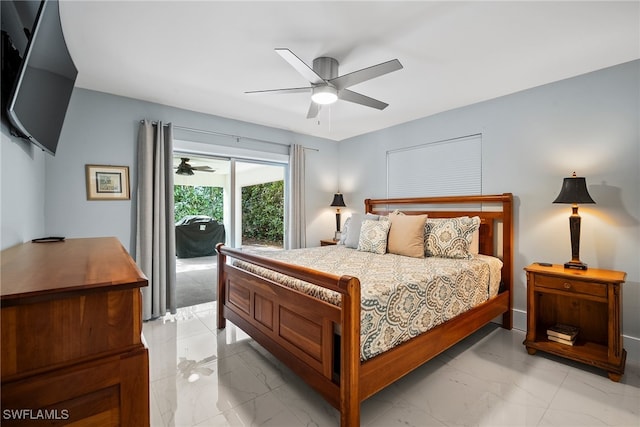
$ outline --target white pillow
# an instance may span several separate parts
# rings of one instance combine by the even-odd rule
[[[348,227],[346,229],[346,236],[343,244],[347,247],[356,249],[358,246],[360,236],[361,228],[363,220],[373,220],[377,221],[380,215],[367,214],[363,216],[362,214],[358,213],[353,213],[347,221],[349,221]]]
[[[345,221],[344,225],[342,227],[341,237],[340,238],[338,244],[343,245],[345,245],[345,243],[349,228],[351,220],[351,217],[348,217]]]

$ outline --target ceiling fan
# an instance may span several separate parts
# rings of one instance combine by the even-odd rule
[[[208,166],[192,166],[189,162],[190,158],[181,158],[181,163],[176,167],[175,167],[177,175],[194,175],[194,171],[205,172],[215,172],[215,170]]]
[[[347,89],[348,87],[403,68],[402,64],[396,59],[385,62],[340,76],[338,76],[338,61],[330,57],[321,57],[313,59],[313,67],[310,67],[299,58],[290,50],[286,48],[275,48],[276,52],[304,77],[310,82],[311,86],[304,87],[251,91],[244,92],[248,94],[265,93],[292,93],[311,92],[312,101],[307,114],[307,118],[315,118],[320,110],[320,106],[330,104],[337,101],[338,99],[382,110],[388,106],[388,104],[353,91]]]

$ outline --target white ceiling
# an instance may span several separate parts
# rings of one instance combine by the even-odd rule
[[[79,72],[76,86],[331,139],[340,140],[466,105],[640,58],[640,7],[638,1],[615,2],[543,1],[528,2],[376,1],[291,1],[281,2],[259,1],[157,1],[61,1],[61,19],[67,43]],[[404,65],[403,69],[351,87],[355,91],[391,104],[382,111],[342,101],[322,110],[317,119],[305,119],[310,100],[307,94],[276,94],[246,95],[244,91],[306,86],[307,82],[273,50],[279,47],[287,47],[310,66],[315,57],[328,56],[338,59],[340,75],[396,58]]]

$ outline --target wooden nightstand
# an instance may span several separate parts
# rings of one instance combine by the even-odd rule
[[[337,245],[338,241],[334,239],[323,239],[320,241],[321,246]]]
[[[607,370],[610,379],[617,382],[624,373],[627,352],[623,348],[621,331],[622,287],[626,276],[625,272],[598,269],[578,270],[565,269],[562,265],[543,266],[533,264],[525,268],[527,276],[527,334],[524,343],[529,354],[535,354],[537,350],[543,351]],[[547,337],[547,329],[557,323],[566,324],[579,327],[579,332],[574,346],[550,341]]]

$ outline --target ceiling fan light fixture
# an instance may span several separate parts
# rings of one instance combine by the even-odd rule
[[[324,86],[318,86],[313,88],[311,97],[312,101],[318,104],[322,105],[326,105],[331,104],[336,102],[338,98],[337,93],[337,89],[331,86],[328,85]]]

